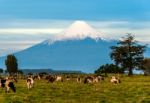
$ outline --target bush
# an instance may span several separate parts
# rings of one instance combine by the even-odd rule
[[[113,64],[105,64],[107,65],[103,65],[98,68],[95,72],[95,74],[101,74],[105,73],[106,76],[108,72],[109,73],[124,73],[124,69],[117,66]]]

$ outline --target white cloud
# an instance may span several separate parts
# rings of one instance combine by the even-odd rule
[[[32,27],[32,29],[28,28],[18,28],[20,29],[16,28],[12,28],[14,29],[8,28],[6,29],[2,28],[4,29],[0,29],[0,34],[13,34],[17,35],[15,34],[23,35],[21,34],[32,35],[45,34],[53,34],[58,33],[62,31],[62,29],[56,29],[58,28],[54,29],[49,28],[41,29],[37,28],[33,29]]]
[[[102,29],[98,29],[99,31],[103,31],[104,33],[104,35],[101,35],[105,38],[116,39],[118,39],[125,36],[126,35],[128,34],[126,33],[130,33],[134,35],[136,40],[140,42],[149,43],[150,43],[150,31],[149,33],[150,28],[143,29],[145,28],[141,29],[137,29],[125,28],[104,28]]]

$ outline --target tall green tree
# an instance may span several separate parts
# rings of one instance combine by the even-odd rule
[[[144,58],[144,55],[143,54],[145,50],[146,46],[147,45],[141,45],[137,43],[139,42],[135,41],[134,35],[133,37],[131,34],[126,35],[128,36],[122,38],[117,44],[117,46],[112,46],[111,48],[111,52],[110,56],[111,58],[115,63],[115,64],[120,66],[125,69],[129,71],[128,75],[131,76],[129,75],[133,75],[133,69],[136,68],[140,67]]]
[[[17,59],[14,55],[10,54],[12,55],[8,55],[6,61],[5,59],[5,63],[8,73],[11,75],[18,72],[18,66]]]

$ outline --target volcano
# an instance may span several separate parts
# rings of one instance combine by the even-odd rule
[[[103,64],[109,63],[111,62],[109,54],[110,52],[110,46],[115,45],[116,41],[110,41],[106,40],[101,37],[101,33],[97,31],[92,27],[90,25],[83,21],[76,21],[70,26],[65,30],[62,33],[56,34],[52,36],[46,40],[40,43],[22,51],[13,54],[17,57],[19,65],[19,68],[24,69],[44,69],[51,68],[54,70],[63,70],[80,71],[88,73],[91,73],[95,71],[99,66]],[[0,64],[3,68],[4,66],[4,62],[6,57],[2,57],[0,61],[4,61],[2,62]]]

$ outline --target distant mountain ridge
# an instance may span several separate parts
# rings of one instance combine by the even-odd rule
[[[23,73],[26,74],[31,73],[36,74],[41,73],[54,74],[83,74],[83,72],[79,71],[70,71],[60,70],[46,69],[22,69]]]

